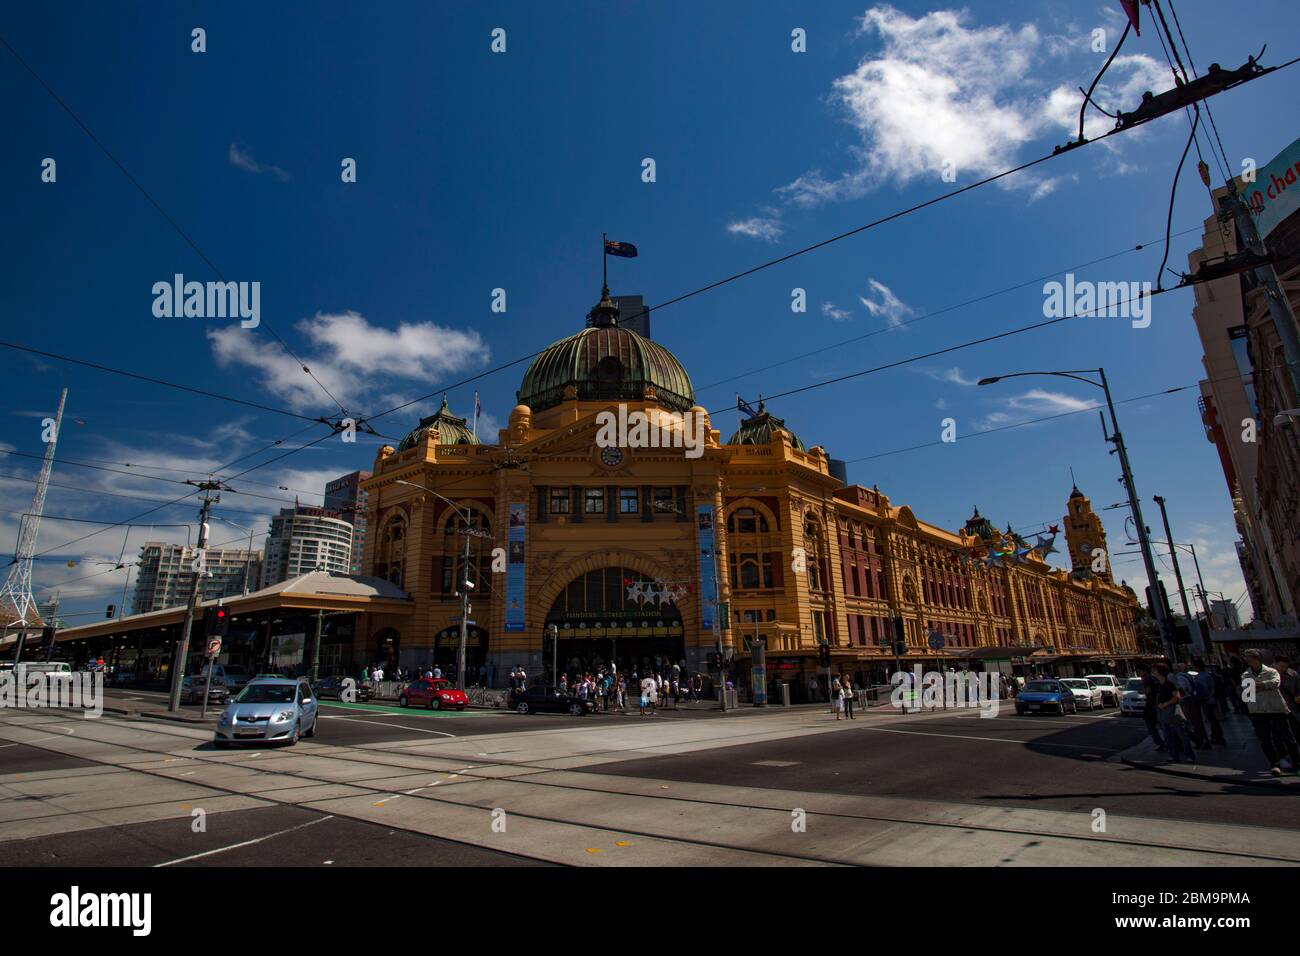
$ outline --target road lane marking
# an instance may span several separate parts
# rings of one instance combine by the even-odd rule
[[[254,839],[154,865],[155,868],[169,866],[214,855],[236,849],[261,843],[267,840],[315,825],[334,818],[332,814],[278,832]]]
[[[950,734],[916,731],[912,731],[875,727],[863,727],[869,731],[913,735],[975,740],[991,742],[1009,743],[1027,747],[1031,745],[1056,747],[1094,751],[1115,752],[1114,748],[1105,748],[1092,745],[1081,745],[1050,743],[1036,740],[1028,741],[957,734]]]
[[[453,738],[457,735],[445,732],[412,727],[385,722],[380,722],[358,718],[337,716],[335,715],[319,715],[324,719],[329,719],[362,722],[366,723],[371,726],[377,725],[382,726],[388,726],[400,729],[444,736]]]

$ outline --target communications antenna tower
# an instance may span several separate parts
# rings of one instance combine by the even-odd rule
[[[67,389],[63,388],[52,430],[46,432],[47,438],[43,462],[30,509],[21,516],[17,546],[0,595],[0,619],[5,619],[7,625],[18,622],[36,623],[28,618],[28,613],[36,607],[31,588],[32,564],[36,549],[37,537],[66,399]]]

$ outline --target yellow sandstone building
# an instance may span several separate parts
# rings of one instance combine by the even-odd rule
[[[445,404],[394,447],[382,447],[365,487],[370,497],[363,573],[387,579],[411,595],[412,612],[361,615],[352,654],[358,663],[447,668],[457,659],[461,582],[467,575],[473,585],[467,647],[468,679],[502,686],[517,663],[535,678],[551,666],[547,633],[557,634],[560,670],[617,661],[622,671],[675,664],[702,673],[719,647],[744,688],[754,641],[764,642],[768,678],[792,682],[795,699],[805,699],[818,668],[819,645],[828,645],[832,669],[875,682],[897,667],[895,634],[907,642],[901,662],[1002,668],[1041,664],[1062,673],[1091,673],[1136,656],[1137,601],[1128,587],[1112,583],[1101,523],[1078,488],[1069,495],[1064,523],[1071,573],[1046,564],[1056,536],[1026,540],[974,513],[963,529],[950,531],[927,523],[877,489],[845,484],[832,475],[826,449],[805,444],[761,405],[729,438],[712,428],[679,361],[663,346],[620,324],[620,310],[605,291],[582,330],[542,351],[524,375],[514,407],[495,444],[482,444]],[[686,428],[687,448],[680,441],[599,443],[602,420],[639,411]],[[690,432],[702,420],[702,448],[689,448]]]

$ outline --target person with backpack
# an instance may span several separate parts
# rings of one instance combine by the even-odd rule
[[[1206,741],[1199,717],[1201,712],[1194,696],[1195,687],[1193,678],[1185,664],[1174,665],[1171,677],[1180,694],[1180,705],[1185,718],[1184,728],[1196,749],[1208,749],[1210,745]]]
[[[1217,703],[1215,698],[1216,684],[1213,672],[1207,668],[1202,658],[1192,657],[1192,665],[1196,672],[1192,682],[1192,706],[1188,712],[1188,717],[1203,741],[1208,739],[1210,745],[1226,746],[1223,730],[1217,711]]]

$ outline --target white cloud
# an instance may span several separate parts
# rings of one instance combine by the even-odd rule
[[[859,301],[873,317],[883,317],[890,328],[901,328],[907,320],[915,314],[913,309],[904,303],[884,284],[870,277],[868,283],[872,293],[871,297],[860,296]]]
[[[822,304],[821,309],[823,315],[836,321],[843,321],[851,319],[852,315],[849,311],[838,308],[834,303],[828,301]]]
[[[287,182],[290,178],[287,172],[275,165],[259,163],[248,151],[232,141],[228,149],[228,161],[237,168],[255,174],[269,174],[274,176],[282,182]]]
[[[315,376],[347,407],[354,410],[357,403],[373,397],[376,391],[402,379],[426,384],[441,376],[457,373],[487,361],[491,352],[477,332],[450,328],[430,322],[401,323],[394,329],[373,325],[355,311],[338,314],[318,314],[297,324],[297,329],[311,342],[313,355],[303,356]],[[325,399],[319,387],[284,350],[269,346],[264,340],[233,324],[207,333],[216,359],[222,367],[241,365],[258,372],[265,387],[296,410],[319,409]]]
[[[779,216],[770,214],[729,222],[726,228],[729,233],[771,243],[775,243],[783,235],[783,225]]]
[[[830,98],[860,138],[849,150],[850,166],[840,174],[828,176],[816,167],[774,191],[786,203],[805,208],[860,198],[883,183],[904,185],[918,178],[938,179],[950,168],[960,184],[1017,166],[1025,144],[1048,137],[1059,143],[1077,133],[1081,93],[1100,64],[1090,49],[1090,30],[1068,25],[1065,34],[1041,34],[1034,22],[976,26],[967,10],[938,10],[914,17],[885,3],[869,8],[859,22],[859,33],[877,38],[881,45],[852,71],[834,80]],[[1166,72],[1150,55],[1128,54],[1116,57],[1093,99],[1111,112],[1136,106],[1144,89],[1160,90],[1171,85]],[[1003,188],[1023,190],[1030,201],[1042,199],[1071,177],[1051,177],[1028,171],[998,181]],[[1086,131],[1092,135],[1114,122],[1091,108]],[[1112,160],[1119,143],[1105,142]],[[1061,82],[1046,73],[1067,74]]]
[[[965,377],[958,366],[945,369],[937,369],[929,368],[920,370],[926,375],[937,380],[961,386],[974,386],[978,384],[977,380]]]
[[[1001,408],[975,421],[976,430],[982,430],[1031,421],[1036,419],[1065,413],[1081,411],[1098,407],[1099,403],[1092,399],[1082,399],[1063,393],[1036,388],[1001,399]]]

